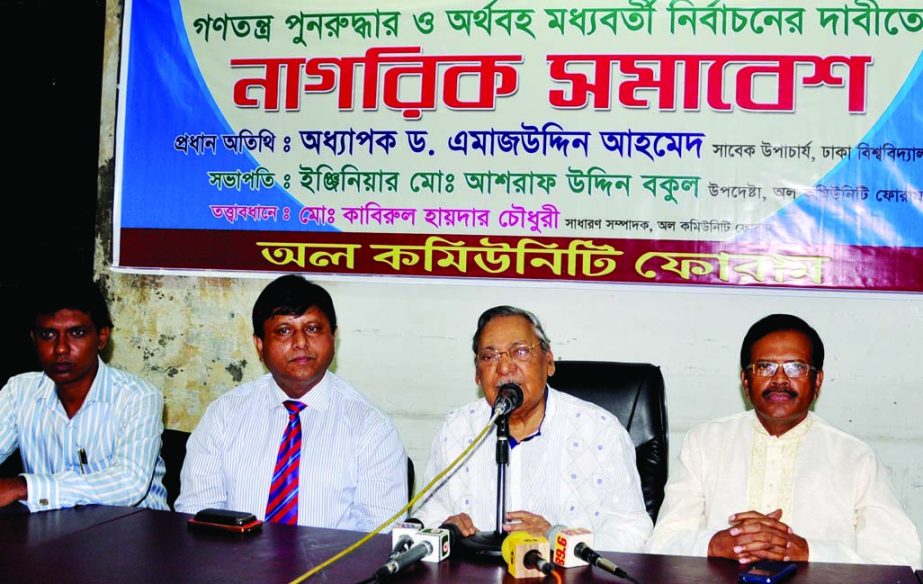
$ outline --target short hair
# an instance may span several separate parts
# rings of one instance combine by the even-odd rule
[[[480,340],[484,327],[492,320],[497,317],[514,316],[518,316],[524,318],[529,321],[533,328],[534,333],[538,339],[543,352],[547,352],[550,348],[550,341],[544,330],[540,321],[534,314],[526,310],[506,305],[502,305],[488,309],[479,317],[476,331],[473,337],[472,348],[475,355],[478,353]]]
[[[810,341],[812,348],[812,354],[811,365],[820,371],[823,367],[825,354],[824,345],[817,331],[801,318],[788,314],[772,314],[761,319],[751,326],[744,338],[740,353],[740,361],[741,369],[745,370],[750,363],[752,346],[759,340],[772,333],[783,331],[794,331],[805,335]]]
[[[92,321],[97,332],[104,328],[112,328],[113,324],[106,300],[97,284],[91,281],[85,281],[74,284],[53,284],[49,283],[38,287],[32,301],[30,329],[34,329],[37,319],[41,316],[52,315],[61,310],[76,310],[86,313]]]
[[[312,308],[318,308],[327,318],[331,327],[331,332],[335,332],[337,325],[336,314],[331,296],[324,288],[297,275],[289,274],[278,278],[265,287],[255,302],[252,313],[252,320],[254,335],[260,339],[264,338],[263,326],[266,321],[277,315],[301,315]]]

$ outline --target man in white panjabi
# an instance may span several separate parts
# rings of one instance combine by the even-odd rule
[[[741,380],[754,409],[701,424],[685,435],[679,465],[669,479],[659,519],[647,546],[648,552],[730,558],[746,564],[762,559],[779,560],[910,565],[918,569],[921,563],[919,535],[894,495],[887,473],[873,451],[860,440],[833,427],[808,410],[818,396],[823,382],[824,346],[817,332],[799,317],[778,314],[765,317],[750,328],[741,347]]]

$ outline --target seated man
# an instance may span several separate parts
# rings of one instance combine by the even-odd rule
[[[507,515],[506,531],[523,530],[543,536],[552,524],[589,528],[595,535],[595,548],[605,550],[640,551],[651,530],[651,520],[646,512],[634,457],[636,452],[626,431],[612,414],[596,406],[550,388],[546,380],[554,373],[554,359],[548,340],[537,318],[526,310],[500,305],[481,314],[473,341],[477,382],[485,397],[449,413],[434,438],[426,474],[427,481],[447,466],[471,441],[490,419],[500,385],[511,382],[521,386],[524,396],[522,405],[511,413],[509,420],[511,453],[507,476]],[[413,514],[427,525],[455,524],[464,536],[495,528],[497,510],[495,440],[487,439],[432,493]]]
[[[19,448],[25,473],[16,478],[0,478],[0,507],[22,500],[32,512],[90,504],[120,505],[167,509],[166,491],[162,483],[165,467],[159,453],[161,444],[163,397],[154,386],[134,376],[104,364],[98,355],[106,346],[113,326],[106,303],[98,287],[90,283],[82,286],[68,284],[41,292],[34,306],[31,336],[43,371],[14,376],[0,392],[0,463]]]
[[[807,561],[920,565],[920,543],[916,530],[895,498],[885,470],[867,444],[825,423],[808,410],[819,394],[823,381],[824,346],[817,332],[800,318],[776,313],[756,322],[745,336],[740,353],[741,381],[755,410],[717,419],[694,428],[685,435],[678,468],[670,478],[657,525],[647,547],[650,552],[731,558],[745,564],[761,559]]]
[[[299,276],[289,275],[276,279],[263,290],[254,305],[252,319],[256,351],[270,373],[228,392],[211,404],[187,443],[187,454],[181,476],[181,493],[175,504],[177,511],[194,513],[204,508],[220,508],[250,512],[267,521],[311,526],[370,531],[405,505],[407,490],[407,458],[399,436],[390,419],[351,386],[328,370],[333,359],[337,321],[332,300],[327,291]]]

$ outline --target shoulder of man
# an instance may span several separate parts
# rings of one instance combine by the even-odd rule
[[[41,371],[23,373],[10,377],[5,385],[0,390],[0,395],[11,411],[22,413],[26,403],[35,402],[43,397],[51,398],[54,394],[54,385],[49,378]]]
[[[48,380],[42,371],[22,373],[12,376],[8,379],[5,385],[1,390],[5,391],[10,390],[18,392],[32,392],[38,390],[42,385],[43,380]]]
[[[610,426],[614,427],[622,431],[626,430],[618,416],[606,409],[596,404],[553,388],[549,388],[549,397],[557,402],[558,414],[574,418],[574,422],[580,422],[579,418],[585,418],[589,424],[592,420],[594,428]]]
[[[364,416],[365,420],[373,419],[382,420],[388,424],[392,424],[390,416],[374,403],[364,394],[348,382],[331,372],[327,371],[330,395],[337,407],[344,407],[351,411],[352,416]]]
[[[845,452],[857,457],[868,456],[875,458],[877,457],[874,451],[869,445],[859,438],[840,429],[830,424],[819,416],[812,412],[810,413],[812,426],[809,432],[809,436],[813,436],[813,440],[821,440],[837,446],[840,451]]]
[[[259,400],[272,385],[272,375],[268,373],[256,379],[239,385],[220,395],[207,406],[206,415],[225,417],[238,411],[253,414],[253,400]]]
[[[751,409],[719,417],[696,424],[686,431],[682,442],[711,443],[715,441],[724,442],[742,431],[750,432],[756,420],[756,415]]]

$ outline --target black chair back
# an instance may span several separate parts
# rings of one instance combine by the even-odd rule
[[[415,471],[414,464],[411,458],[408,455],[407,460],[408,488],[408,502],[412,499],[414,494],[415,478]]]
[[[636,449],[636,463],[640,477],[645,505],[650,516],[655,522],[664,496],[664,488],[667,478],[668,448],[667,419],[665,401],[664,381],[659,367],[649,364],[582,361],[557,361],[555,374],[549,379],[549,386],[599,406],[615,415],[628,432]]]
[[[167,492],[167,501],[171,510],[174,509],[174,503],[180,492],[181,485],[180,476],[186,453],[186,446],[190,433],[172,429],[164,429],[162,436],[161,454],[166,468],[163,482]]]
[[[19,449],[16,449],[0,466],[0,478],[8,478],[15,477],[24,471],[21,457]]]

